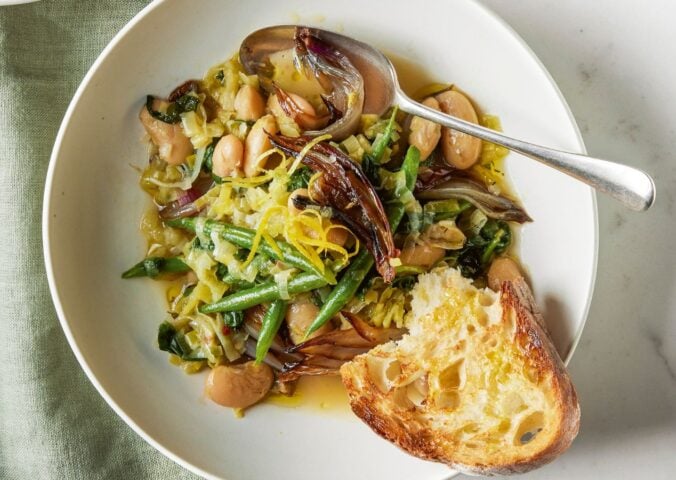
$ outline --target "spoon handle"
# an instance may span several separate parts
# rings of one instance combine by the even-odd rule
[[[415,102],[398,89],[397,94],[397,102],[403,111],[467,134],[505,147],[541,162],[573,177],[614,198],[632,210],[639,211],[647,210],[655,201],[655,187],[653,179],[643,171],[624,165],[575,153],[561,151],[515,139],[494,131],[440,112]]]

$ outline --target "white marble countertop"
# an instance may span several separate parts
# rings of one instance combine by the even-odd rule
[[[676,235],[676,72],[676,3],[666,0],[633,1],[625,0],[519,0],[482,0],[516,29],[541,59],[559,85],[580,126],[590,154],[620,161],[649,171],[657,181],[657,202],[648,213],[630,213],[610,200],[599,195],[600,243],[597,284],[585,332],[569,367],[580,398],[582,413],[581,432],[569,451],[552,464],[520,478],[541,479],[676,479],[676,254],[674,250]]]

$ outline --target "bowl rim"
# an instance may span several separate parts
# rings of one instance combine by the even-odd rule
[[[58,319],[69,345],[82,369],[93,386],[114,412],[144,440],[162,454],[189,471],[204,478],[216,480],[223,480],[222,477],[214,475],[187,461],[157,441],[133,420],[126,413],[108,393],[98,380],[78,346],[75,340],[62,306],[53,268],[50,236],[51,218],[50,214],[54,175],[62,144],[74,111],[94,74],[128,32],[153,11],[170,0],[153,0],[133,17],[110,41],[95,60],[82,80],[71,100],[60,125],[50,157],[45,183],[41,224],[44,260],[49,289]],[[522,49],[527,53],[540,69],[556,94],[566,113],[575,133],[578,153],[587,153],[583,138],[574,116],[558,85],[542,62],[521,36],[503,19],[491,9],[476,0],[468,0],[471,4],[515,39]],[[589,315],[597,277],[599,238],[598,208],[596,192],[592,188],[588,188],[592,203],[593,233],[594,239],[591,278],[581,322],[564,361],[568,365],[580,341]],[[451,478],[458,473],[453,473],[447,478]]]

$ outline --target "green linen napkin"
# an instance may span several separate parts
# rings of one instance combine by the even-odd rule
[[[142,0],[43,0],[37,3],[0,8],[0,223],[2,230],[0,237],[0,329],[2,341],[0,348],[0,479],[171,479],[196,478],[149,446],[111,410],[85,377],[68,345],[58,322],[48,290],[43,261],[40,226],[43,189],[49,157],[58,127],[71,97],[89,67],[103,48],[119,29],[149,2]]]

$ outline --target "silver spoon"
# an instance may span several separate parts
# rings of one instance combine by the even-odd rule
[[[394,66],[384,54],[367,44],[337,33],[312,27],[302,27],[295,24],[269,27],[253,32],[243,42],[239,52],[244,55],[254,52],[258,55],[292,48],[296,28],[308,28],[319,38],[333,45],[347,56],[364,77],[365,89],[369,110],[383,112],[393,104],[397,104],[401,110],[475,137],[500,145],[529,157],[569,175],[614,198],[632,210],[639,211],[647,210],[654,202],[656,193],[653,179],[643,171],[625,165],[580,154],[561,151],[516,139],[424,106],[408,97],[401,89]]]

